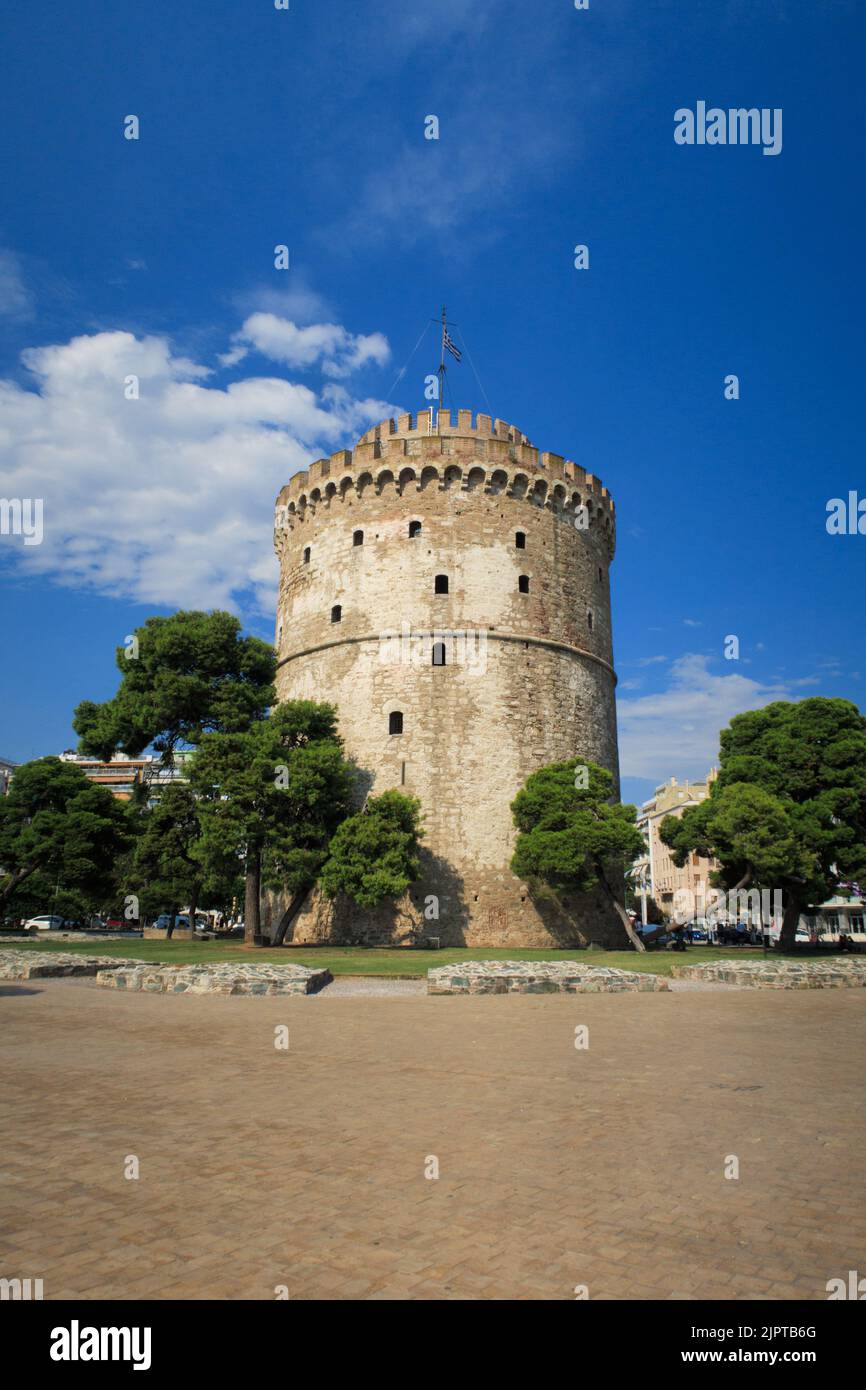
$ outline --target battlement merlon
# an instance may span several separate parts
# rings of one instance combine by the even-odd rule
[[[532,478],[573,484],[596,499],[613,519],[615,512],[613,498],[598,478],[572,461],[550,452],[541,452],[514,425],[478,412],[475,424],[470,410],[458,410],[455,425],[452,412],[428,410],[387,420],[367,430],[353,450],[342,450],[312,463],[307,470],[298,471],[280,491],[275,505],[279,506],[304,496],[315,502],[308,494],[338,492],[347,476],[353,483],[367,472],[376,480],[379,474],[393,470],[396,480],[404,467],[413,467],[420,454],[427,458],[442,456],[442,469],[457,464],[467,474],[473,465],[494,470],[499,463],[513,478],[526,471]]]

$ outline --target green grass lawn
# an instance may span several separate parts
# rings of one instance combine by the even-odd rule
[[[333,975],[412,977],[424,976],[429,968],[477,960],[578,960],[586,964],[640,970],[667,976],[675,963],[751,959],[763,957],[762,948],[738,948],[690,947],[687,952],[653,951],[642,954],[632,951],[535,950],[514,948],[421,950],[400,948],[331,947],[290,947],[278,949],[247,950],[238,941],[190,943],[155,940],[101,941],[94,937],[85,942],[70,943],[57,940],[40,940],[6,943],[11,948],[118,956],[135,960],[181,965],[216,961],[277,964],[297,963],[330,970]],[[797,952],[795,958],[802,959],[805,953]],[[0,933],[0,950],[5,946]]]

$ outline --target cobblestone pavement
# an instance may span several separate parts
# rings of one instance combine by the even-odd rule
[[[47,1298],[270,1298],[284,1284],[292,1299],[570,1299],[583,1283],[592,1298],[825,1299],[827,1280],[866,1268],[866,1148],[862,1140],[864,990],[839,990],[430,998],[180,996],[118,993],[81,978],[0,984],[4,1077],[0,1095],[0,1277],[42,1277]],[[274,1047],[278,1025],[289,1025],[289,1050]],[[739,1181],[723,1177],[730,1154],[739,1158]],[[588,1051],[574,1046],[577,1026],[589,1027]],[[137,1181],[123,1177],[130,1154],[141,1164]]]

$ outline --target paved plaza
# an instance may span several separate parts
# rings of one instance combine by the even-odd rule
[[[824,1299],[827,1280],[866,1269],[866,1155],[862,1127],[866,990],[779,991],[689,988],[656,994],[427,997],[420,983],[354,994],[345,982],[308,997],[240,997],[126,993],[73,977],[0,983],[0,1034],[3,1044],[0,1276],[43,1278],[45,1298],[272,1298],[282,1285],[291,1299],[572,1299],[581,1284],[593,1299]],[[739,1181],[724,1178],[730,1155],[739,1159]],[[588,1048],[574,1046],[580,1027],[588,1028]]]

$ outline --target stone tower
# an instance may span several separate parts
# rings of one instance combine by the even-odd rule
[[[515,838],[509,804],[530,773],[545,764],[576,757],[598,762],[618,777],[609,580],[615,542],[614,502],[599,480],[561,456],[539,452],[517,428],[491,417],[462,410],[404,415],[368,430],[353,451],[342,451],[296,475],[278,494],[275,536],[281,574],[276,635],[278,699],[313,698],[335,703],[346,751],[359,767],[358,799],[396,787],[420,798],[425,822],[422,878],[398,907],[366,912],[310,896],[289,934],[294,941],[403,941],[439,938],[442,945],[547,946],[624,943],[621,925],[600,895],[577,897],[563,909],[516,878],[508,868]]]

